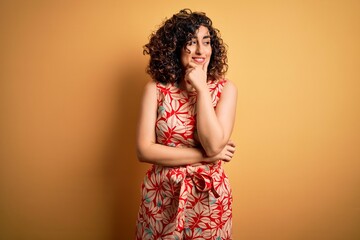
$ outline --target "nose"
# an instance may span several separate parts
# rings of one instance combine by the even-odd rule
[[[196,47],[196,51],[194,52],[198,55],[201,55],[203,51],[203,47],[201,43],[197,43]]]

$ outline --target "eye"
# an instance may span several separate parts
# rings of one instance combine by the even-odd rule
[[[191,46],[192,45],[196,45],[196,41],[194,40],[192,41],[191,41],[187,44]]]
[[[210,45],[210,41],[205,41],[207,42],[203,42],[204,45]]]
[[[195,45],[197,44],[197,41],[196,40],[192,40],[187,43],[188,46]]]

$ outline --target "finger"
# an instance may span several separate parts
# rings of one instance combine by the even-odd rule
[[[235,145],[234,141],[233,141],[230,139],[227,144],[231,146],[235,147]]]
[[[195,72],[195,68],[188,65],[188,66],[185,70],[185,76],[188,77],[194,70]]]
[[[190,68],[192,67],[188,68],[185,70],[185,75],[189,75],[194,69],[195,68]]]
[[[226,150],[227,149],[235,150],[236,149],[235,145],[233,145],[227,144],[226,146]]]
[[[232,158],[234,154],[230,152],[229,152],[224,155],[231,158]]]
[[[231,143],[228,143],[227,146],[233,148],[237,147],[234,145],[236,144]]]
[[[198,65],[197,64],[193,62],[189,62],[186,68],[191,68],[195,69]]]
[[[222,161],[226,162],[230,162],[230,159],[222,159]]]
[[[230,148],[227,150],[233,154],[235,153],[235,148]]]
[[[190,72],[194,70],[195,70],[195,66],[188,64],[185,69],[186,72]]]
[[[234,152],[236,148],[235,147],[230,145],[226,145],[226,147],[224,148],[227,152],[228,151]]]

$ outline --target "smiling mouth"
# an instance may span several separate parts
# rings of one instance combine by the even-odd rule
[[[195,63],[204,63],[205,59],[206,58],[198,57],[194,57],[192,58]]]

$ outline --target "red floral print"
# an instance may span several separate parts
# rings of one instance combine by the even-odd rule
[[[142,197],[137,222],[136,240],[153,240],[162,239],[171,240],[194,239],[224,240],[232,239],[232,199],[231,190],[228,179],[222,167],[222,160],[215,163],[194,166],[168,167],[153,165],[146,174],[141,189]],[[189,93],[178,88],[176,84],[169,83],[165,85],[157,83],[157,95],[158,109],[155,129],[157,143],[173,147],[195,147],[199,146],[196,134],[196,93]],[[208,81],[208,86],[215,109],[226,80],[218,81]]]

